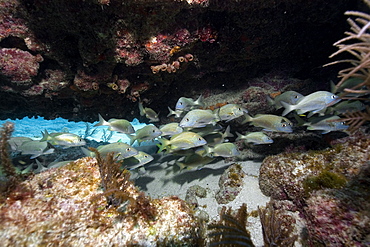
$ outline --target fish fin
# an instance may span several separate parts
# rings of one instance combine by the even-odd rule
[[[266,99],[268,103],[268,105],[273,106],[271,105],[275,105],[275,103],[273,99],[269,96],[267,94]]]
[[[101,126],[106,126],[110,124],[106,121],[105,122],[104,118],[99,114],[98,113],[99,121],[98,123],[94,125],[94,127]]]
[[[136,136],[127,134],[126,135],[130,140],[130,146],[132,146],[132,145],[135,141],[136,140]]]
[[[230,125],[228,125],[223,135],[224,140],[226,137],[235,137],[233,136],[235,135],[231,134],[230,129]]]
[[[237,136],[236,141],[242,140],[242,134],[238,132],[236,132]]]
[[[339,87],[336,86],[332,80],[330,82],[331,93],[333,93],[333,94],[337,93]]]
[[[204,107],[203,97],[201,94],[195,102],[194,100],[194,105],[199,105],[200,107]]]
[[[280,103],[285,109],[282,114],[282,116],[285,116],[286,115],[293,110],[294,110],[294,106],[287,103],[283,101],[280,102]]]
[[[44,132],[41,131],[42,135],[42,139],[41,137],[40,142],[45,141],[47,141],[49,136],[49,134],[47,130],[46,131],[46,128]]]
[[[141,101],[139,101],[138,105],[139,107],[140,115],[143,116],[145,115],[145,110]]]
[[[303,120],[297,113],[293,113],[295,114],[293,115],[297,122],[298,123],[297,126],[307,126],[308,123]]]
[[[241,124],[244,124],[248,122],[251,122],[253,119],[249,114],[245,113],[242,115],[246,118],[245,119]]]
[[[170,141],[164,138],[158,138],[158,141],[161,143],[156,145],[160,148],[159,149],[157,152],[157,153],[161,153],[165,148],[167,151],[167,148],[170,143]]]

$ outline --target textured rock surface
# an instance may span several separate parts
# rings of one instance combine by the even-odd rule
[[[96,120],[99,113],[113,117],[131,119],[138,116],[137,101],[139,97],[153,109],[165,113],[168,105],[173,105],[179,96],[191,96],[207,89],[233,89],[248,88],[247,78],[258,76],[274,68],[283,69],[289,75],[297,75],[307,78],[312,77],[324,71],[312,69],[327,63],[327,57],[334,49],[331,44],[339,39],[346,28],[344,10],[356,9],[355,2],[348,0],[333,1],[329,3],[318,1],[241,1],[231,0],[221,1],[129,0],[87,1],[79,0],[67,1],[1,0],[0,5],[0,50],[12,49],[28,55],[28,59],[18,59],[18,69],[12,72],[8,69],[13,60],[1,55],[0,100],[0,118],[40,115],[50,118],[61,116],[73,120]],[[153,74],[152,68],[164,64],[168,70]],[[192,61],[176,63],[188,54],[194,57]],[[31,58],[40,58],[35,65],[29,63]]]

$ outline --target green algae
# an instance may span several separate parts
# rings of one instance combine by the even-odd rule
[[[315,190],[326,189],[324,188],[334,189],[341,188],[347,184],[347,180],[343,175],[333,172],[327,170],[323,170],[319,175],[315,176],[310,176],[306,178],[303,182],[303,187],[306,195]]]

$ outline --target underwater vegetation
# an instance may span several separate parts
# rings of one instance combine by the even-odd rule
[[[366,13],[358,11],[348,11],[344,14],[355,17],[355,19],[351,18],[347,20],[350,25],[350,31],[344,33],[348,36],[334,43],[334,46],[338,47],[338,50],[330,56],[331,58],[345,52],[350,53],[353,57],[350,59],[344,59],[333,62],[324,66],[342,63],[349,63],[351,66],[341,70],[337,73],[340,80],[333,88],[339,94],[342,99],[353,100],[359,100],[369,102],[370,88],[370,69],[368,65],[370,62],[370,43],[369,39],[370,35],[369,31],[370,25],[370,15]],[[356,131],[361,125],[370,120],[370,109],[367,105],[365,110],[353,112],[346,112],[343,114],[345,118],[338,121],[343,121],[350,126],[348,131],[352,132]],[[369,8],[370,6],[370,0],[362,0]]]
[[[220,219],[217,223],[208,225],[208,229],[210,230],[209,236],[210,240],[210,246],[241,246],[254,247],[249,231],[246,229],[248,213],[247,215],[247,205],[243,204],[237,211],[236,215],[233,216],[232,213],[231,208],[222,207],[220,214]]]

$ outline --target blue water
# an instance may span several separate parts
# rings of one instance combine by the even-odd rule
[[[0,120],[1,125],[7,121],[13,122],[15,125],[15,129],[12,136],[20,136],[29,137],[33,139],[41,139],[42,135],[41,131],[45,131],[46,129],[49,133],[58,132],[68,132],[72,133],[77,134],[82,137],[87,139],[99,141],[107,141],[112,142],[121,141],[129,144],[129,138],[125,135],[114,131],[109,140],[106,140],[110,133],[107,126],[92,127],[98,122],[91,123],[81,122],[72,122],[62,118],[57,118],[53,120],[46,120],[42,117],[33,118],[24,117],[26,118],[13,120],[9,119],[5,120]],[[139,129],[145,126],[145,123],[141,123],[135,118],[131,123],[135,130]],[[88,125],[90,129],[89,133],[86,133],[87,125]],[[93,135],[89,135],[92,131],[93,131]]]

